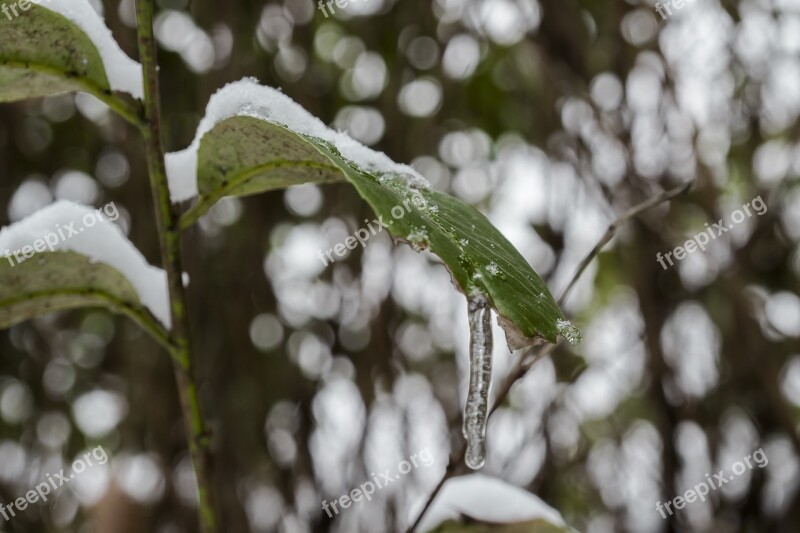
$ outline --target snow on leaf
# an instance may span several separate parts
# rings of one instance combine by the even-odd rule
[[[566,532],[572,531],[566,524],[561,514],[532,493],[497,478],[481,474],[473,474],[449,479],[415,531],[419,533],[430,531],[448,520],[455,520],[461,523],[481,522],[495,525],[510,524],[539,520],[556,529],[540,529],[549,532],[561,531]],[[458,528],[446,529],[436,531],[462,531]],[[519,531],[536,531],[533,529],[519,529]]]
[[[143,306],[168,328],[170,323],[166,275],[163,270],[151,266],[117,226],[103,217],[93,208],[66,201],[59,201],[0,231],[0,264],[0,326],[5,327],[40,314],[54,310],[93,305],[104,305],[120,312]]]
[[[123,92],[141,100],[143,93],[142,73],[141,66],[122,51],[102,19],[87,0],[50,0],[29,5],[29,9],[14,17],[0,16],[0,101],[11,101],[51,95],[71,91],[86,91],[102,99],[109,98],[113,91]]]
[[[303,136],[314,138],[336,148],[341,156],[367,171],[375,172],[379,170],[386,175],[391,173],[393,179],[408,182],[418,188],[429,188],[428,182],[410,166],[395,163],[384,154],[367,148],[344,133],[334,131],[277,89],[260,85],[255,79],[247,78],[225,86],[212,96],[207,106],[205,115],[198,127],[194,141],[189,147],[181,151],[167,155],[167,169],[173,201],[181,201],[193,198],[198,194],[198,152],[203,136],[224,120],[234,117],[251,117],[277,125]]]

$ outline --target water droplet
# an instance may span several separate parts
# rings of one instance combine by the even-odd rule
[[[418,228],[414,227],[412,231],[407,237],[412,247],[416,252],[420,252],[429,248],[430,243],[428,235],[426,228]]]
[[[392,185],[397,183],[398,179],[396,174],[390,173],[387,173],[380,175],[378,179],[381,184],[388,185]]]
[[[467,449],[465,457],[465,462],[469,468],[476,470],[482,468],[485,462],[486,454],[486,444],[485,440],[488,411],[488,400],[491,383],[492,359],[492,349],[491,310],[485,297],[480,294],[469,296],[468,303],[468,313],[470,332],[470,376],[467,400],[465,405],[462,432],[467,442]]]
[[[426,190],[430,189],[430,185],[425,179],[420,176],[409,173],[399,172],[387,172],[379,176],[379,182],[385,185],[388,185],[396,189],[401,189],[405,190],[409,189],[420,190]]]
[[[558,335],[563,337],[574,347],[582,341],[582,337],[578,329],[567,320],[557,319],[556,326],[558,331]]]

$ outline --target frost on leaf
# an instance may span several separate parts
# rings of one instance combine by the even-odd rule
[[[558,334],[563,337],[573,346],[575,346],[581,342],[582,336],[577,328],[567,320],[559,319],[557,322]]]

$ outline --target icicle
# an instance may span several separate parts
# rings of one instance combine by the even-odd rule
[[[575,346],[583,340],[578,329],[568,321],[562,319],[558,319],[556,324],[559,335],[567,339],[571,346]]]
[[[486,299],[482,295],[470,296],[468,301],[469,311],[470,341],[470,375],[468,395],[464,411],[462,432],[467,442],[467,449],[465,459],[467,466],[472,469],[479,469],[484,465],[486,454],[485,437],[488,412],[488,399],[491,382],[492,350],[491,310]]]

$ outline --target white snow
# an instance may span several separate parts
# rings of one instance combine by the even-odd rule
[[[26,246],[32,246],[37,239],[42,239],[48,234],[58,235],[58,228],[67,238],[61,239],[53,246],[54,250],[72,251],[89,257],[91,261],[104,263],[116,269],[128,280],[136,291],[142,304],[169,329],[171,321],[166,273],[161,269],[150,265],[139,251],[127,238],[119,227],[101,215],[94,208],[63,200],[55,202],[20,221],[0,230],[0,256],[6,256]],[[79,232],[75,236],[67,227]],[[27,260],[37,260],[35,255]]]
[[[87,0],[44,0],[36,3],[41,6],[65,17],[76,25],[86,34],[96,47],[101,57],[110,86],[112,90],[126,92],[139,99],[143,99],[143,77],[141,65],[127,56],[118,45],[104,21]]]
[[[247,78],[227,85],[216,92],[208,102],[205,117],[201,120],[192,144],[182,151],[167,154],[166,163],[172,200],[176,202],[190,199],[198,194],[197,181],[197,153],[202,136],[221,121],[236,116],[247,116],[282,125],[298,133],[319,138],[331,143],[339,150],[342,156],[366,171],[381,174],[395,173],[404,176],[410,185],[417,188],[430,188],[429,183],[412,167],[394,162],[384,154],[371,149],[354,140],[345,133],[335,131],[327,126],[279,90],[261,85],[254,78]]]
[[[499,479],[480,473],[449,479],[415,531],[420,532],[429,531],[448,519],[457,519],[464,515],[486,522],[504,524],[537,519],[542,519],[556,526],[567,527],[559,512],[549,506],[533,494]],[[415,509],[411,516],[415,516],[419,509]]]

